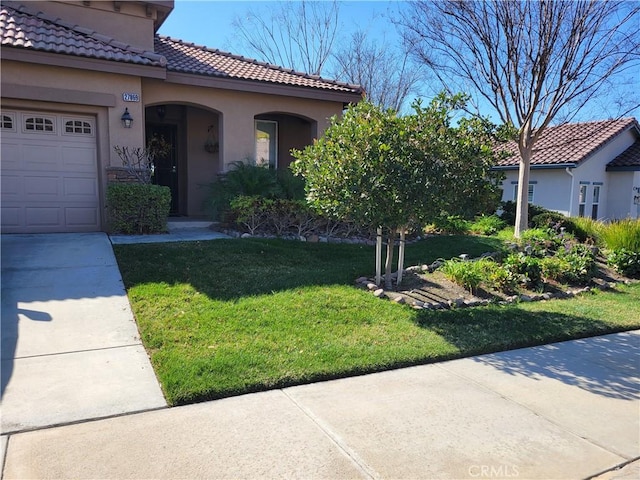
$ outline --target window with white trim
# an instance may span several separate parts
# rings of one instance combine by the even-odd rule
[[[591,217],[593,220],[597,220],[598,218],[599,196],[600,198],[600,186],[598,185],[594,185],[593,188],[592,206]]]
[[[52,119],[44,117],[28,117],[25,119],[24,126],[25,132],[36,132],[53,133],[55,132],[54,123]]]
[[[534,194],[535,184],[533,183],[529,183],[528,186],[528,203],[533,203],[534,199]],[[518,183],[514,184],[514,196],[513,198],[514,202],[517,202],[518,194]]]
[[[278,125],[276,121],[264,120],[255,120],[255,153],[256,165],[261,166],[267,166],[273,169],[277,169],[277,149]]]
[[[93,131],[92,125],[88,122],[83,120],[65,120],[65,128],[64,132],[67,134],[92,135]]]
[[[585,216],[586,203],[587,193],[587,185],[580,185],[579,194],[579,209],[578,214],[581,218]]]
[[[1,128],[4,130],[12,130],[12,132],[15,128],[15,117],[11,114],[7,114],[3,113],[2,115],[2,119]]]

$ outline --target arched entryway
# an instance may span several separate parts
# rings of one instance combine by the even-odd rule
[[[287,169],[294,159],[291,154],[291,149],[301,149],[312,143],[313,139],[317,137],[317,121],[297,115],[279,112],[269,112],[254,116],[255,130],[255,158],[256,164],[269,165],[270,168]]]
[[[171,215],[178,216],[201,217],[207,214],[206,207],[210,184],[222,169],[221,160],[220,130],[222,123],[222,114],[213,110],[194,105],[166,103],[145,106],[145,139],[147,146],[152,139],[161,139],[170,145],[166,154],[159,155],[154,161],[153,183],[169,187],[172,193]]]

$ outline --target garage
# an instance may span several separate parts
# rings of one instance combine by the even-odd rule
[[[13,110],[4,110],[0,113],[2,138],[1,147],[2,167],[1,221],[3,233],[91,232],[100,230],[100,220],[96,138],[96,122],[95,117],[71,114]]]

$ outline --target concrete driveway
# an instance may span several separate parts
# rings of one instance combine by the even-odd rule
[[[109,239],[105,233],[85,234],[2,235],[2,434],[166,407],[165,401],[139,336]]]

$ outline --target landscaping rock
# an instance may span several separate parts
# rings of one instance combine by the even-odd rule
[[[307,237],[306,240],[307,241],[311,243],[318,243],[320,239],[318,235],[312,234]]]
[[[523,302],[530,302],[534,299],[530,296],[525,294],[523,294],[519,296],[519,300]]]
[[[369,282],[369,279],[366,277],[358,277],[360,278],[356,279],[356,283],[365,283],[365,284]]]
[[[367,289],[372,291],[378,289],[378,286],[374,283],[371,282],[366,284]]]
[[[378,289],[374,291],[374,296],[378,298],[386,298],[386,297],[384,289]]]
[[[248,233],[243,233],[240,238],[246,239],[247,238],[252,238],[252,235]]]

